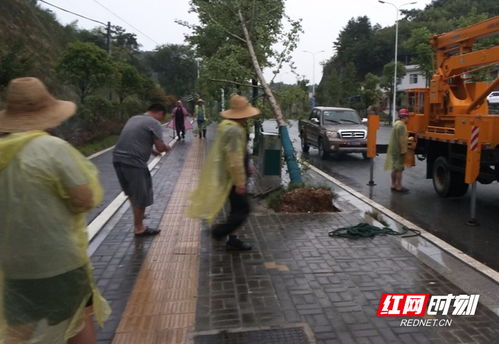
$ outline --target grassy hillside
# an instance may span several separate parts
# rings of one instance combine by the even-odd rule
[[[0,49],[0,90],[12,77],[27,76],[36,76],[42,78],[51,89],[57,86],[51,72],[55,65],[60,53],[71,39],[72,28],[65,28],[58,23],[52,13],[40,9],[33,0],[0,0],[0,7]]]

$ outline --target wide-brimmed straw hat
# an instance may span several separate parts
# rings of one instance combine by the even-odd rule
[[[238,95],[232,95],[230,102],[230,109],[222,112],[221,115],[222,117],[230,119],[240,119],[252,117],[260,114],[260,110],[257,108],[251,105],[246,97]]]
[[[73,115],[76,111],[76,106],[73,102],[57,100],[49,93],[45,86],[39,79],[31,77],[12,79],[8,84],[6,100],[6,109],[0,112],[0,132],[9,133],[33,130],[43,130],[57,127],[61,123]]]
[[[197,103],[203,102],[204,104],[204,100],[201,98],[200,97],[197,101]]]

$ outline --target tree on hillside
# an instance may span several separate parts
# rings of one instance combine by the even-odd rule
[[[359,112],[367,115],[367,108],[372,105],[377,107],[382,96],[382,93],[378,86],[379,86],[380,82],[380,78],[372,73],[367,73],[364,81],[362,85],[361,95],[362,99],[362,111]]]
[[[132,33],[126,32],[124,28],[114,25],[116,26],[112,26],[112,43],[111,52],[113,59],[131,64],[137,68],[141,68],[140,62],[138,58],[140,45],[137,40],[136,34]]]
[[[393,61],[386,64],[383,69],[383,74],[381,78],[380,86],[385,89],[389,90],[390,101],[391,100],[393,99],[394,85],[393,83],[394,75],[395,62]],[[401,62],[397,62],[396,69],[397,67],[397,84],[401,82],[399,81],[406,75],[406,71],[405,67]],[[390,103],[390,116],[391,116],[393,108],[397,104],[393,104],[392,101]]]
[[[290,85],[284,84],[277,86],[273,86],[273,90],[275,91],[277,99],[283,112],[285,113],[288,119],[298,119],[307,117],[311,109],[310,101],[308,96],[308,92],[305,85],[305,89],[303,86],[303,82],[299,82],[294,85]]]
[[[102,49],[107,50],[106,41],[106,34],[101,27],[88,30],[82,29],[84,30],[78,30],[75,26],[75,36],[76,40],[83,42],[93,43],[94,44]]]
[[[8,40],[4,43],[0,43],[0,93],[4,87],[6,87],[11,79],[29,74],[33,64],[33,56],[26,49],[24,40]]]
[[[345,106],[352,107],[357,105],[360,95],[359,91],[361,82],[356,80],[356,68],[353,62],[349,62],[342,65],[337,62],[337,56],[335,56],[326,63],[324,67],[324,74],[317,89],[317,98],[318,104],[325,106]]]
[[[109,84],[112,80],[113,76],[113,68],[106,52],[92,43],[75,42],[70,44],[63,52],[59,60],[56,70],[61,79],[67,82],[75,87],[80,98],[80,101],[83,105],[86,97],[97,89]]]
[[[333,106],[334,104],[338,104],[341,97],[340,81],[336,69],[337,65],[336,60],[337,56],[333,56],[324,64],[323,69],[323,75],[319,84],[316,90],[316,99],[318,105],[329,106]]]
[[[380,28],[379,26],[372,26],[368,17],[364,16],[350,19],[347,25],[340,33],[337,40],[333,43],[337,54],[337,63],[342,64],[353,63],[355,70],[355,80],[360,81],[364,79],[365,74],[370,73],[379,73],[388,56],[394,52],[386,47],[391,45],[385,45],[385,37],[376,35]],[[389,40],[393,41],[393,35]]]
[[[431,78],[433,71],[433,52],[430,43],[430,39],[432,36],[427,27],[415,28],[417,29],[412,30],[410,38],[403,43],[404,50],[411,50],[414,54],[411,60],[411,64],[416,64],[419,66],[419,70],[423,73],[428,83]]]
[[[161,86],[167,94],[171,94],[180,97],[194,93],[197,74],[197,67],[194,52],[188,46],[172,44],[168,44],[156,48],[155,51],[148,55],[147,60],[152,72],[159,82]]]
[[[115,78],[114,76],[113,88],[118,98],[118,103],[121,105],[127,96],[139,95],[141,91],[144,86],[143,77],[136,68],[128,64],[121,62],[115,62],[113,65]],[[124,114],[120,113],[120,117]]]
[[[247,77],[251,75],[253,80],[258,81],[273,111],[278,124],[286,162],[292,183],[301,184],[301,174],[293,150],[282,111],[262,71],[263,68],[272,65],[271,60],[276,59],[275,65],[279,67],[290,60],[290,53],[296,46],[297,36],[301,29],[300,22],[289,20],[284,13],[284,0],[238,0],[214,1],[192,0],[192,10],[198,14],[200,24],[192,26],[193,34],[188,38],[195,47],[199,55],[208,59],[207,65],[225,65],[225,70],[219,75],[214,76],[223,79],[228,75],[239,79],[231,82],[242,85],[250,85]],[[288,19],[291,25],[291,31],[284,34],[281,22],[284,18]],[[285,48],[280,54],[272,49],[274,43],[282,41]],[[221,49],[231,53],[227,55],[221,54]],[[237,73],[237,69],[248,72]]]
[[[382,28],[377,25],[371,26],[367,17],[359,17],[350,19],[334,43],[337,52],[324,66],[321,81],[317,90],[317,100],[323,104],[338,104],[347,99],[354,99],[359,92],[358,85],[352,85],[347,91],[342,86],[348,86],[348,82],[363,83],[367,73],[375,74],[383,80],[387,89],[391,90],[392,77],[383,77],[384,66],[393,60],[395,27],[393,26]],[[497,0],[435,0],[423,10],[411,9],[402,11],[402,16],[399,21],[399,35],[398,60],[407,64],[418,64],[429,80],[432,73],[432,52],[429,39],[432,35],[444,33],[466,26],[497,15]],[[499,44],[499,36],[482,39],[476,42],[473,48],[483,48]],[[473,74],[473,78],[483,79],[491,75],[486,68]],[[350,63],[354,64],[355,74],[346,71]]]

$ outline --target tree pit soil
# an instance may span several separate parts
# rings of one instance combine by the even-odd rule
[[[306,187],[302,187],[285,192],[281,197],[276,209],[277,212],[288,212],[292,213],[305,212],[335,212],[340,210],[333,205],[333,192],[329,189]]]

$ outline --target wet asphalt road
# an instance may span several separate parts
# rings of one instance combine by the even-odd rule
[[[376,186],[370,188],[367,184],[369,180],[369,160],[363,160],[360,154],[331,155],[327,160],[321,160],[318,156],[317,149],[311,148],[309,154],[303,154],[303,158],[330,175],[338,179],[382,205],[390,209],[485,264],[499,272],[499,183],[494,183],[487,185],[477,184],[477,212],[476,216],[481,226],[471,227],[466,224],[470,217],[470,190],[464,197],[443,199],[436,195],[431,180],[425,179],[426,167],[426,162],[417,162],[417,167],[406,169],[403,176],[403,184],[411,190],[409,194],[391,193],[390,188],[390,172],[384,170],[385,155],[380,155],[374,159],[374,179]],[[290,132],[297,154],[301,156],[300,140],[298,136],[298,127],[297,122],[293,122],[290,127]],[[378,143],[387,143],[391,131],[391,127],[381,127],[378,133]],[[268,131],[275,131],[275,122],[269,122],[263,127]]]

